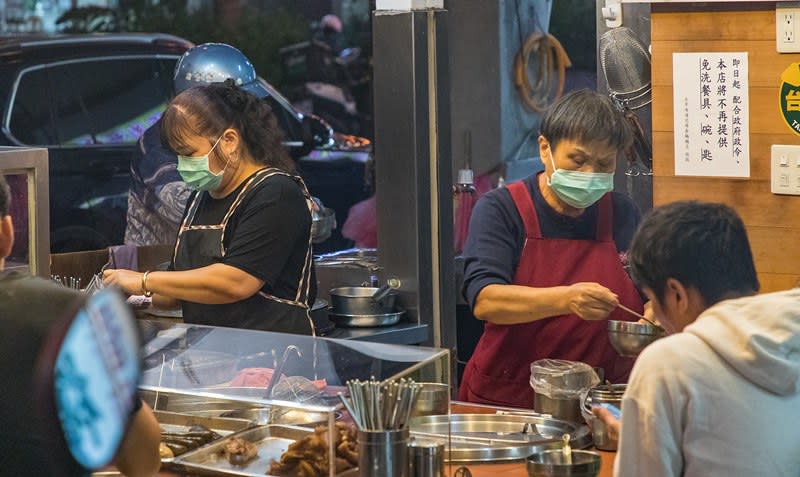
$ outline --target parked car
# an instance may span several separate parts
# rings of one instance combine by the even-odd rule
[[[105,34],[99,35],[23,36],[0,38],[0,146],[45,146],[49,152],[50,183],[51,251],[59,252],[98,249],[123,242],[132,152],[140,135],[157,120],[174,94],[172,76],[176,62],[193,44],[187,40],[166,34]],[[343,223],[350,205],[366,197],[363,186],[363,166],[369,150],[369,141],[334,133],[326,123],[318,118],[297,112],[285,98],[262,79],[269,102],[286,134],[286,145],[295,158],[312,194],[320,198],[326,206],[335,210],[339,223]],[[336,231],[330,239],[318,247],[321,252],[345,247],[349,244]]]

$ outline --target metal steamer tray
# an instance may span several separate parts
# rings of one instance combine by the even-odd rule
[[[217,441],[213,444],[205,446],[176,458],[176,462],[191,472],[206,475],[225,475],[255,477],[262,477],[266,475],[272,461],[279,461],[281,456],[288,448],[290,444],[305,437],[314,431],[306,427],[278,425],[267,425],[258,427],[236,434],[235,437],[241,438],[254,444],[258,447],[258,456],[245,465],[231,465],[223,453],[225,443],[233,436]]]
[[[403,310],[394,312],[381,314],[344,314],[329,312],[327,317],[338,326],[343,327],[351,327],[355,328],[362,327],[375,327],[392,326],[399,322],[406,311]]]
[[[531,454],[552,448],[561,448],[561,435],[569,432],[571,448],[586,448],[592,444],[591,433],[587,426],[552,418],[548,415],[526,414],[453,414],[418,417],[411,420],[410,427],[412,436],[442,439],[448,448],[445,453],[445,460],[449,462],[475,462],[523,460]]]
[[[179,434],[188,432],[191,427],[195,425],[201,425],[219,435],[222,438],[203,445],[210,445],[217,442],[234,433],[253,427],[252,423],[246,420],[242,419],[211,417],[205,417],[176,413],[160,411],[154,411],[154,414],[163,432],[175,433]],[[167,464],[171,463],[181,456],[197,450],[193,449],[185,453],[175,457],[166,457],[161,459],[162,463]]]

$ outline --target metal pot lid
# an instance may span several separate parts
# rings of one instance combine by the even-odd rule
[[[522,460],[532,454],[550,449],[562,448],[561,436],[566,433],[571,434],[570,445],[574,448],[586,448],[592,444],[591,433],[587,426],[532,413],[528,415],[462,414],[427,416],[413,418],[410,423],[411,434],[418,437],[442,438],[449,443],[445,453],[445,460],[449,462],[464,462],[509,461]]]

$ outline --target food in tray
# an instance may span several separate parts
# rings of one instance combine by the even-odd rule
[[[192,426],[185,432],[166,432],[162,428],[160,450],[161,458],[171,458],[182,454],[213,441],[221,438],[220,435],[204,426],[196,424]]]
[[[239,437],[232,437],[227,441],[223,447],[222,452],[231,465],[236,465],[241,466],[245,465],[256,457],[258,453],[258,447],[254,444],[246,440]]]
[[[262,387],[266,388],[269,384],[275,371],[271,368],[244,368],[239,370],[229,385],[232,387]],[[317,388],[321,390],[325,388],[327,384],[325,380],[320,380],[312,381],[313,385]],[[288,379],[284,374],[283,380]]]
[[[328,441],[328,426],[318,426],[312,434],[291,444],[287,450],[281,455],[280,462],[273,460],[267,474],[284,477],[323,477],[329,474]],[[336,453],[335,464],[337,474],[357,466],[358,462],[358,456],[357,435],[354,428],[338,421],[336,425],[335,440]]]
[[[163,459],[170,459],[174,457],[175,455],[173,451],[164,442],[160,442],[159,449],[160,458]]]

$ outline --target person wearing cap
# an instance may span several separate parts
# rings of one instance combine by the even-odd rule
[[[131,184],[128,198],[127,221],[124,242],[128,245],[144,246],[151,245],[173,245],[188,198],[192,190],[182,179],[177,169],[178,157],[162,145],[160,137],[161,119],[146,130],[139,140],[131,162]],[[230,78],[240,87],[262,98],[270,93],[258,79],[254,66],[241,51],[230,45],[219,43],[207,43],[196,46],[185,52],[176,65],[173,82],[176,94],[194,86],[223,82]]]
[[[14,231],[9,211],[11,195],[4,177],[0,174],[0,378],[3,384],[0,391],[0,474],[19,477],[50,475],[64,475],[64,470],[52,459],[53,453],[48,446],[51,439],[40,431],[40,415],[34,395],[34,372],[39,355],[47,335],[57,324],[67,310],[84,298],[82,292],[59,285],[52,281],[32,276],[27,273],[5,269],[5,258],[9,256],[14,240]],[[160,466],[159,446],[160,430],[152,410],[138,399],[140,407],[135,410],[114,461],[119,470],[129,477],[142,477],[155,475]],[[67,475],[90,475],[88,471]]]
[[[341,19],[336,14],[326,14],[321,19],[317,30],[313,36],[314,40],[328,46],[334,55],[339,55],[344,48],[343,27]]]
[[[474,207],[464,252],[464,293],[476,318],[485,322],[484,331],[465,370],[459,391],[459,400],[529,409],[533,404],[533,390],[530,385],[530,364],[540,359],[553,358],[584,362],[603,370],[606,378],[615,383],[626,381],[634,360],[618,356],[608,340],[606,320],[636,321],[636,317],[621,310],[619,304],[643,313],[643,299],[624,269],[628,246],[641,217],[637,207],[627,196],[612,191],[618,154],[632,143],[632,133],[620,112],[608,97],[586,89],[567,94],[551,106],[542,119],[538,144],[544,171],[484,195]]]
[[[643,221],[630,246],[630,273],[652,303],[654,316],[669,334],[647,346],[637,358],[621,402],[621,427],[614,467],[614,476],[678,477],[735,476],[797,476],[800,464],[800,288],[757,295],[759,283],[746,229],[739,215],[727,205],[695,201],[679,201],[653,209]],[[597,407],[592,411],[619,435],[620,423],[608,410]]]
[[[308,311],[316,296],[316,285],[313,275],[311,231],[313,202],[301,178],[295,174],[295,167],[283,145],[283,134],[269,105],[230,78],[221,83],[216,82],[186,89],[175,97],[161,117],[161,141],[177,156],[177,173],[193,191],[178,230],[170,270],[159,271],[104,270],[104,283],[117,286],[130,295],[145,295],[158,308],[181,308],[184,323],[253,329],[310,335],[316,333]]]

